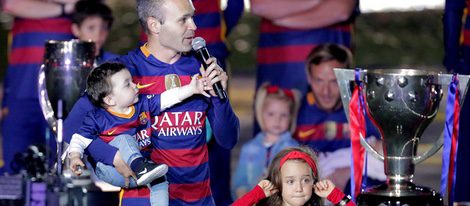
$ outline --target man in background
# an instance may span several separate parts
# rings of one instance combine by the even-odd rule
[[[16,153],[22,152],[26,151],[27,147],[32,144],[44,145],[48,148],[51,154],[55,155],[55,140],[52,136],[46,140],[47,124],[43,115],[39,104],[38,91],[38,75],[40,67],[43,61],[44,51],[44,45],[47,40],[68,40],[72,38],[71,27],[71,21],[68,15],[73,12],[74,5],[77,0],[5,0],[3,6],[3,12],[14,16],[13,27],[10,34],[11,38],[10,47],[10,52],[8,58],[9,63],[4,81],[4,95],[2,105],[2,115],[3,159],[0,163],[0,173],[16,173],[20,169],[19,165],[11,164]]]

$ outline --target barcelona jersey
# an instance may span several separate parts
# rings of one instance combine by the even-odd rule
[[[129,114],[121,114],[110,111],[103,108],[97,108],[87,114],[78,133],[82,137],[92,140],[98,137],[107,143],[113,140],[117,136],[123,134],[127,134],[135,137],[138,143],[139,147],[143,149],[150,145],[151,141],[150,137],[151,133],[151,122],[150,117],[160,114],[160,95],[145,95],[140,97],[137,103],[130,107],[130,111]]]

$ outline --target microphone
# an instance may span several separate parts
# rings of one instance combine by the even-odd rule
[[[200,37],[195,37],[192,41],[192,47],[195,52],[197,58],[202,64],[205,69],[207,69],[209,65],[206,64],[206,60],[210,58],[211,56],[208,51],[206,47],[206,43],[204,39]],[[213,88],[219,98],[219,99],[223,100],[227,98],[227,95],[223,88],[221,84],[221,82],[216,82],[213,86]]]

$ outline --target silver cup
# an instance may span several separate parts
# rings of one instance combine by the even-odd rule
[[[442,97],[442,87],[449,85],[452,79],[452,75],[423,70],[401,69],[391,69],[389,70],[381,70],[361,71],[360,77],[365,86],[364,88],[367,109],[382,134],[383,156],[376,151],[361,137],[361,144],[375,157],[384,161],[384,170],[387,177],[387,182],[380,186],[366,190],[357,197],[357,205],[443,205],[441,194],[429,188],[416,186],[412,182],[416,165],[436,153],[443,146],[443,137],[439,137],[431,149],[421,155],[416,154],[421,135],[437,114],[440,101]],[[334,69],[340,89],[343,105],[349,119],[349,104],[351,96],[350,82],[355,79],[355,71],[348,69]],[[467,75],[459,75],[459,88],[461,92],[460,100],[463,104],[469,78]]]
[[[95,44],[92,42],[86,42],[77,40],[60,41],[51,40],[46,42],[45,49],[44,61],[40,69],[38,82],[39,98],[40,103],[43,114],[49,125],[55,133],[57,144],[58,156],[57,173],[61,173],[61,159],[63,145],[62,122],[65,118],[86,87],[86,79],[88,75],[93,67],[95,56]]]

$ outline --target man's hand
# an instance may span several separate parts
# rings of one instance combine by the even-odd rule
[[[222,86],[222,87],[225,91],[227,87],[227,82],[228,78],[227,74],[223,70],[217,63],[217,62],[216,58],[212,57],[206,61],[207,66],[208,65],[209,65],[207,69],[203,70],[202,68],[201,71],[203,78],[205,78],[204,83],[204,89],[209,92],[212,96],[217,96],[217,95],[213,89],[213,85],[217,82],[221,82]]]
[[[261,180],[258,184],[263,190],[266,197],[269,197],[274,194],[278,192],[278,189],[274,187],[274,185],[268,180]]]
[[[327,180],[322,180],[318,182],[314,185],[314,191],[318,196],[323,198],[327,198],[330,193],[332,192],[335,187],[335,186],[330,180],[326,179]]]
[[[129,186],[130,179],[128,179],[132,177],[136,180],[137,179],[135,174],[126,163],[122,159],[119,151],[117,151],[113,161],[113,164],[117,171],[124,177],[125,181],[125,187],[128,188]]]
[[[82,174],[82,170],[78,168],[80,167],[78,166],[83,167],[85,166],[82,160],[81,159],[81,154],[77,152],[72,152],[67,156],[69,156],[70,162],[70,168],[72,172],[78,176],[80,176]]]

